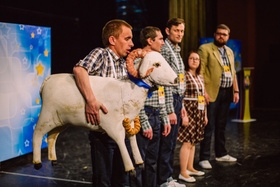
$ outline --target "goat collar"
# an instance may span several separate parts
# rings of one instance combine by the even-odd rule
[[[142,87],[149,90],[148,93],[148,97],[149,99],[152,95],[152,91],[154,90],[150,88],[153,88],[142,80],[142,79],[134,77],[128,73],[128,77],[131,81],[137,85],[137,86]]]

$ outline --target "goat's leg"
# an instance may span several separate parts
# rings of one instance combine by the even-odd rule
[[[32,139],[33,145],[33,160],[34,168],[38,170],[39,169],[42,167],[41,158],[41,151],[42,139],[45,134],[44,133],[44,132],[38,130],[40,129],[35,128],[33,135],[33,141]]]
[[[52,162],[52,166],[56,165],[57,163],[56,149],[55,147],[57,138],[60,133],[65,130],[68,126],[64,125],[62,126],[60,126],[55,128],[48,133],[47,142],[48,140],[48,159]]]
[[[140,153],[136,139],[136,136],[134,135],[130,135],[132,136],[128,136],[129,138],[130,143],[133,155],[135,162],[135,164],[140,165],[142,165],[144,163]]]
[[[137,134],[139,132],[140,128],[140,120],[138,115],[134,120],[135,121],[129,122],[131,127],[132,126],[134,127],[132,128],[136,131],[132,133],[127,132],[127,128],[125,128],[127,133],[129,133],[129,135],[127,135],[129,139],[132,151],[132,153],[134,158],[135,164],[140,165],[140,167],[144,168],[143,160],[139,150],[138,145],[137,143],[135,134]],[[137,126],[139,127],[136,127]]]
[[[33,147],[33,160],[34,168],[38,170],[39,169],[42,167],[41,158],[41,148],[43,137],[44,135],[50,131],[53,127],[50,125],[45,121],[42,119],[49,119],[45,117],[43,117],[43,115],[40,115],[40,116],[34,130],[33,135],[33,141],[32,139]],[[40,113],[42,114],[42,112]]]
[[[116,143],[117,143],[120,150],[121,155],[124,163],[125,171],[127,172],[131,171],[135,169],[134,167],[128,151],[126,146],[125,143],[124,139],[121,141],[116,141]]]
[[[103,127],[103,129],[107,132],[108,136],[110,136],[117,144],[119,148],[122,158],[122,159],[124,163],[125,170],[126,172],[133,171],[134,171],[134,167],[131,159],[129,153],[125,144],[125,131],[122,125],[116,125],[117,128],[118,126],[121,127],[117,129],[113,129],[112,130],[111,126],[108,128],[108,127]],[[122,123],[121,121],[120,123]]]

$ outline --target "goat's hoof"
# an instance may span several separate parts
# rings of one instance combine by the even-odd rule
[[[137,166],[142,170],[143,170],[145,166],[144,167],[144,163],[140,164]]]
[[[38,164],[34,164],[34,168],[37,170],[40,170],[38,169],[42,168],[42,163],[36,163]]]
[[[130,178],[131,177],[136,177],[136,170],[133,170],[129,171]]]
[[[57,160],[52,160],[51,162],[52,166],[56,166],[57,164]]]

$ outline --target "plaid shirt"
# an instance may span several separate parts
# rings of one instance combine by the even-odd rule
[[[80,66],[86,69],[87,70],[89,75],[95,76],[110,77],[114,77],[118,79],[122,78],[127,77],[125,60],[123,58],[119,58],[111,49],[107,48],[95,48],[82,60],[79,61],[76,65],[76,66]]]
[[[184,75],[185,67],[182,59],[180,53],[181,49],[180,46],[175,47],[168,38],[165,41],[165,43],[161,49],[161,53],[162,55],[170,65],[177,75],[181,74]],[[173,99],[173,94],[177,94],[181,96],[183,96],[185,89],[186,85],[184,80],[184,84],[182,89],[181,90],[179,85],[174,87],[165,87],[165,96],[166,108],[167,114],[173,113],[174,112]],[[177,67],[177,63],[176,59],[179,60],[178,61],[178,65]],[[175,59],[174,53],[176,56],[176,58]],[[170,49],[171,46],[172,52]]]
[[[224,88],[227,88],[232,86],[233,82],[232,75],[231,77],[227,77],[225,76],[225,72],[223,71],[221,78],[221,82],[220,86]],[[221,56],[222,62],[224,66],[228,66],[230,69],[231,65],[230,67],[230,61],[229,63],[228,57],[226,53],[226,49],[224,48],[218,48],[219,51]],[[231,74],[231,71],[230,72]]]

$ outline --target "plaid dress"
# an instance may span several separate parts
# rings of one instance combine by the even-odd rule
[[[199,143],[202,139],[203,141],[204,133],[204,129],[205,111],[206,107],[205,105],[204,110],[199,110],[198,107],[198,101],[197,99],[198,95],[202,95],[205,93],[202,93],[202,88],[204,88],[202,75],[201,77],[200,75],[200,82],[197,76],[193,76],[193,79],[187,71],[186,73],[186,89],[184,95],[184,101],[183,99],[184,104],[189,120],[188,126],[182,126],[182,124],[179,128],[179,133],[177,139],[180,142],[189,142],[194,143],[192,144]],[[199,88],[199,93],[198,93],[196,84]]]

